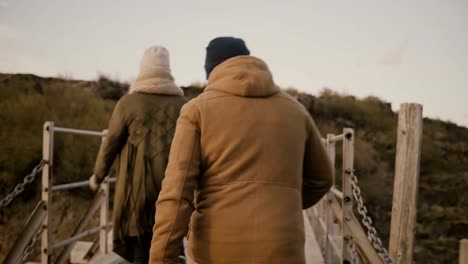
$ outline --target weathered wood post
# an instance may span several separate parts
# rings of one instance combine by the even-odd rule
[[[422,105],[404,103],[400,107],[398,122],[396,156],[395,173],[390,233],[390,243],[389,252],[395,263],[413,263],[413,248],[415,228],[417,205],[418,184],[419,180],[421,145],[423,124],[422,115]]]
[[[342,247],[342,255],[343,257],[342,262],[347,261],[351,262],[353,257],[352,253],[348,249],[353,243],[353,237],[352,232],[349,226],[348,222],[352,221],[353,217],[353,198],[351,182],[351,178],[354,172],[354,130],[350,128],[344,128],[343,133],[344,137],[343,142],[343,158],[342,165],[343,169],[342,180],[342,191],[343,195],[342,206],[343,209],[342,214],[342,240],[343,238]]]
[[[54,130],[54,123],[49,121],[44,123],[43,130],[43,151],[42,158],[45,162],[44,166],[42,170],[42,190],[41,199],[45,205],[46,215],[42,223],[43,231],[41,237],[41,263],[46,264],[50,263],[50,255],[51,253],[49,249],[50,245],[50,236],[51,232],[50,228],[51,204],[51,183],[53,163],[53,152]]]
[[[459,258],[459,264],[467,264],[468,262],[468,239],[463,239],[461,240],[460,241]]]

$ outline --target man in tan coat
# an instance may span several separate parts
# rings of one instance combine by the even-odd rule
[[[150,254],[150,264],[177,264],[180,242],[187,233],[189,263],[207,264],[238,263],[305,263],[304,248],[305,237],[302,210],[313,205],[327,192],[331,185],[332,169],[321,140],[321,136],[309,114],[303,106],[276,86],[267,65],[261,60],[251,55],[241,39],[225,37],[212,40],[207,48],[206,66],[208,82],[205,92],[185,105],[182,109],[177,125],[168,165],[157,204],[155,224]]]

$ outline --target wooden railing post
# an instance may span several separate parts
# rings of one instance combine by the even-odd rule
[[[104,228],[100,230],[99,241],[99,245],[100,251],[103,255],[108,253],[107,237],[107,227],[109,220],[108,211],[109,213],[109,192],[110,190],[109,177],[106,177],[104,181],[101,186],[101,188],[104,192],[105,197],[104,201],[101,205],[100,214],[100,226],[105,226]],[[102,130],[105,134],[102,138],[102,142],[104,142],[106,138],[107,130]]]
[[[423,123],[422,116],[422,106],[418,104],[408,104],[406,103],[401,105],[399,113],[398,123],[397,138],[395,173],[392,209],[389,252],[396,264],[401,263],[413,263],[413,250],[417,204],[420,159]]]
[[[354,130],[346,127],[343,131],[344,136],[343,143],[343,163],[342,170],[343,168],[342,181],[343,198],[342,205],[343,210],[342,225],[342,261],[348,260],[351,263],[352,256],[348,250],[348,244],[353,243],[352,238],[352,233],[347,222],[352,221],[353,217],[353,199],[351,183],[351,177],[354,172]]]
[[[50,264],[50,259],[49,257],[51,252],[49,252],[50,240],[50,229],[51,191],[50,184],[52,176],[53,160],[53,148],[54,132],[53,130],[54,126],[54,122],[45,122],[43,128],[43,151],[42,158],[45,163],[42,170],[42,189],[41,200],[43,201],[46,214],[42,222],[43,230],[41,237],[41,264]]]
[[[468,239],[462,239],[461,241],[460,239],[459,257],[459,264],[467,264],[468,262]]]

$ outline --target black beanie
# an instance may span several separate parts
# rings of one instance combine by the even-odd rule
[[[206,78],[208,78],[212,70],[218,65],[230,58],[241,55],[250,55],[250,52],[246,46],[243,40],[239,38],[229,37],[219,37],[210,41],[206,49],[206,57],[205,62]]]

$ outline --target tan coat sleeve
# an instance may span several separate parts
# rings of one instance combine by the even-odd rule
[[[124,109],[120,100],[116,105],[114,109],[109,123],[108,132],[105,138],[100,147],[96,161],[95,165],[94,172],[99,183],[103,181],[104,178],[108,173],[117,155],[121,150],[126,141],[128,132],[124,115]]]
[[[187,233],[189,221],[194,208],[193,204],[194,192],[196,188],[200,171],[200,136],[198,118],[195,107],[189,103],[182,108],[180,116],[178,120],[175,133],[170,152],[168,164],[156,206],[155,224],[153,230],[153,237],[150,252],[150,263],[155,264],[177,264],[180,251],[180,247],[183,238]]]
[[[319,201],[324,194],[329,190],[332,184],[332,174],[333,172],[331,164],[325,148],[321,140],[321,136],[312,118],[309,118],[310,123],[309,136],[306,145],[303,168],[303,185],[302,189],[303,209],[309,208]]]

